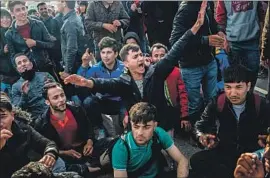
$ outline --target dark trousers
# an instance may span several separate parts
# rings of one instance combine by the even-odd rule
[[[83,101],[83,105],[87,113],[87,114],[91,120],[92,124],[97,127],[98,127],[102,126],[103,118],[102,120],[101,114],[116,115],[121,115],[123,119],[124,117],[124,109],[122,109],[121,104],[123,102],[119,102],[106,99],[107,100],[103,100],[95,96],[89,96]]]
[[[205,150],[194,154],[190,159],[190,163],[192,170],[192,178],[232,178],[234,169],[235,169],[237,160],[240,155],[235,153],[230,152],[226,152],[225,150],[222,151],[218,149],[215,149],[211,150]]]
[[[267,88],[268,92],[267,97],[268,102],[270,102],[270,67],[269,65],[268,72],[268,90]]]
[[[72,171],[77,172],[81,175],[84,175],[88,173],[88,171],[87,167],[91,166],[92,167],[101,167],[102,162],[101,164],[100,160],[102,160],[102,155],[106,150],[111,142],[111,138],[104,138],[94,142],[93,148],[94,146],[92,154],[89,156],[83,156],[79,159],[76,159],[72,157],[68,156],[60,156],[64,161],[66,165],[67,171]],[[83,155],[84,143],[83,145],[73,148],[71,148]]]

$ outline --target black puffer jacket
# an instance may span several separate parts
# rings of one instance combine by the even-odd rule
[[[81,141],[85,141],[85,143],[88,139],[92,139],[93,141],[94,135],[93,128],[90,122],[90,121],[86,115],[85,111],[80,107],[68,104],[67,103],[67,108],[70,110],[74,117],[77,122],[78,127],[78,131],[77,135],[79,140]],[[48,107],[48,110],[43,114],[41,118],[35,120],[34,127],[36,130],[47,138],[52,140],[55,141],[58,147],[61,148],[62,144],[61,145],[60,137],[57,132],[55,128],[53,126],[50,121],[50,110]]]
[[[206,13],[206,17],[203,25],[196,36],[189,44],[186,48],[187,51],[184,56],[180,59],[180,63],[181,67],[195,67],[209,64],[213,59],[212,55],[211,55],[213,48],[210,47],[206,38],[208,35],[217,33],[217,26],[216,22],[214,18],[214,6],[213,2],[208,2],[208,8]],[[200,9],[201,3],[200,1],[185,1],[182,2],[174,19],[173,24],[173,28],[170,39],[170,44],[173,45],[187,30],[191,28],[196,21],[198,16],[198,13]]]
[[[201,120],[196,123],[195,127],[197,132],[202,133],[209,133],[217,135],[220,140],[218,147],[223,150],[228,151],[237,152],[240,154],[246,152],[253,152],[259,149],[258,140],[258,134],[266,134],[267,129],[269,126],[269,106],[261,100],[259,113],[256,110],[255,103],[255,99],[253,94],[248,94],[246,102],[245,109],[240,115],[239,122],[237,119],[231,103],[226,98],[223,110],[221,113],[217,108],[217,103],[216,99],[212,99],[205,109],[201,117]]]
[[[32,60],[39,71],[47,71],[43,69],[51,64],[48,53],[46,49],[50,49],[54,47],[54,44],[52,40],[48,31],[43,23],[43,22],[30,18],[28,18],[30,26],[31,32],[30,31],[31,37],[32,39],[36,41],[36,46],[34,47],[30,50],[26,44],[24,39],[23,38],[19,33],[16,26],[16,21],[14,21],[10,29],[6,32],[5,36],[7,41],[8,47],[11,57],[12,60],[14,56],[14,55],[18,53],[26,53],[31,60]]]
[[[9,139],[4,147],[0,151],[0,159],[1,157],[0,166],[0,174],[1,178],[10,178],[13,172],[14,172],[30,162],[30,161],[27,155],[30,150],[33,150],[42,155],[49,153],[53,154],[57,160],[58,154],[58,149],[55,143],[47,139],[34,130],[32,127],[27,124],[24,118],[15,118],[12,125],[11,129],[13,136]]]

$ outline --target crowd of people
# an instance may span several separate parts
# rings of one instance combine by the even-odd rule
[[[97,177],[103,174],[112,173],[114,177],[154,177],[227,178],[231,177],[242,178],[267,177],[270,170],[270,107],[269,103],[270,95],[263,97],[253,91],[261,68],[270,69],[270,32],[269,19],[270,3],[262,1],[185,1],[181,2],[165,1],[66,1],[55,1],[55,7],[43,2],[38,3],[36,9],[28,9],[24,1],[9,1],[1,8],[0,45],[0,82],[1,86],[0,103],[0,178],[75,177]],[[174,142],[175,137],[182,139],[202,150],[187,158]]]

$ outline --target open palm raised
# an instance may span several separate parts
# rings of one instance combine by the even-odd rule
[[[70,83],[71,84],[75,84],[75,85],[84,87],[87,86],[88,82],[88,80],[81,76],[74,74],[72,75],[71,75],[64,79],[64,83],[66,84]]]
[[[204,24],[205,16],[207,5],[207,1],[202,1],[202,2],[199,13],[198,12],[197,22],[199,25],[203,25]]]

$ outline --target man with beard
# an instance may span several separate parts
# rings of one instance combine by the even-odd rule
[[[53,60],[57,70],[57,72],[60,72],[62,67],[61,66],[60,61],[62,57],[61,51],[60,38],[60,29],[59,25],[56,19],[49,15],[48,8],[47,4],[44,2],[42,2],[37,5],[37,8],[40,15],[40,20],[43,21],[43,22],[46,27],[48,31],[52,37],[55,43],[55,45],[53,49],[49,49],[48,51],[50,58],[51,59]]]
[[[105,145],[109,143],[108,139],[94,140],[93,128],[86,114],[85,110],[81,107],[66,103],[66,96],[62,87],[60,84],[54,82],[50,82],[45,84],[43,91],[43,95],[45,102],[49,107],[43,114],[40,118],[35,121],[35,129],[44,136],[49,139],[54,141],[57,145],[60,151],[59,150],[60,157],[64,160],[66,165],[67,171],[73,171],[85,176],[89,172],[99,171],[102,164],[99,160],[100,155],[104,152],[107,146]]]
[[[54,81],[53,77],[48,73],[46,72],[36,72],[34,68],[33,69],[33,64],[30,60],[25,54],[19,53],[14,56],[14,60],[13,63],[15,66],[18,72],[20,73],[21,77],[17,82],[13,84],[11,94],[12,104],[15,106],[19,107],[24,110],[29,112],[35,120],[39,115],[43,114],[47,107],[47,106],[43,97],[42,96],[42,92],[45,81],[50,80]]]
[[[193,27],[189,30],[179,39],[168,53],[158,62],[154,65],[150,66],[146,73],[146,71],[144,64],[144,59],[141,51],[139,46],[135,44],[128,44],[123,47],[120,52],[120,56],[123,61],[125,66],[128,70],[124,72],[125,73],[116,79],[93,79],[88,80],[80,76],[76,75],[72,75],[66,78],[64,82],[66,83],[72,83],[77,85],[86,87],[91,88],[95,91],[102,93],[109,93],[116,96],[121,96],[125,105],[126,109],[129,110],[131,106],[141,101],[146,101],[156,106],[158,111],[158,121],[164,120],[167,116],[166,115],[167,103],[164,94],[164,82],[169,75],[177,64],[179,59],[184,53],[186,44],[195,37],[201,26],[204,22],[204,18],[206,5],[206,2],[203,2],[198,18],[196,22]]]
[[[212,99],[207,106],[201,116],[201,120],[196,123],[195,127],[199,141],[202,145],[209,149],[194,154],[191,158],[190,162],[192,169],[198,177],[225,177],[223,178],[233,177],[233,173],[238,157],[245,152],[253,152],[259,149],[262,141],[269,125],[269,106],[264,103],[258,95],[249,92],[251,87],[250,71],[243,66],[237,65],[226,68],[224,72],[224,89],[225,93],[220,95],[217,99]]]

